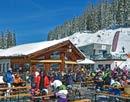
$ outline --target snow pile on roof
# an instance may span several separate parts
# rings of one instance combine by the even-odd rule
[[[86,60],[80,60],[76,62],[79,64],[94,64],[95,62],[91,60],[90,60],[87,58],[84,59]]]
[[[69,39],[65,38],[65,39],[57,40],[50,41],[46,41],[35,43],[26,44],[20,45],[6,49],[0,52],[0,56],[16,56],[27,55],[35,52],[49,47],[59,43],[61,43]]]
[[[130,68],[130,58],[128,58],[127,61],[124,62],[118,67],[123,68],[126,64],[129,70]]]
[[[88,32],[84,32],[82,33],[78,32],[69,37],[70,40],[78,47],[84,46],[92,43],[96,43],[107,44],[112,45],[114,36],[117,31],[120,31],[119,38],[117,46],[116,52],[122,52],[122,47],[124,46],[126,53],[130,53],[130,46],[129,48],[130,44],[130,28],[118,28],[120,29],[111,30],[113,29],[107,30],[101,30],[95,33]]]

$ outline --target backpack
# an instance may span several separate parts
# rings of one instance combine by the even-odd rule
[[[6,82],[7,82],[7,74],[5,72],[3,75],[3,81]]]

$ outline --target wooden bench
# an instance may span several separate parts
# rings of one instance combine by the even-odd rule
[[[7,90],[12,90],[8,93],[11,95],[17,95],[29,93],[29,89],[32,87],[29,86],[26,86],[22,87],[15,87],[7,88],[9,87],[0,88],[0,93],[1,95],[0,96],[3,96],[8,97],[6,96],[5,96],[7,92]]]
[[[5,99],[9,98],[22,97],[31,97],[31,94],[27,93],[26,95],[25,93],[23,94],[12,95],[6,96],[0,96],[0,99]]]
[[[48,101],[55,95],[53,93],[49,93],[46,95],[34,96],[31,97],[31,99],[33,102],[39,100],[37,101],[42,102],[43,100],[46,101],[44,100]]]
[[[91,100],[89,99],[82,99],[73,101],[74,102],[91,102]]]

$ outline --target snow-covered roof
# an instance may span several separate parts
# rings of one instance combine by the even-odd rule
[[[95,62],[87,58],[84,59],[86,60],[80,60],[76,62],[79,64],[94,64]]]
[[[0,52],[0,56],[16,56],[27,55],[35,52],[49,47],[59,43],[61,43],[68,40],[67,38],[59,40],[46,41],[34,43],[24,44],[9,48],[4,50]]]

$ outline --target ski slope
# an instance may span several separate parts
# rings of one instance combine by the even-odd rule
[[[82,33],[78,32],[74,34],[71,36],[69,36],[69,38],[71,41],[72,42],[78,47],[84,46],[92,43],[95,43],[108,44],[112,45],[114,37],[116,32],[119,31],[120,33],[119,32],[119,37],[117,43],[116,51],[113,51],[117,53],[122,53],[122,47],[126,48],[125,49],[125,52],[128,53],[130,53],[130,28],[118,28],[120,29],[111,30],[113,29],[107,30],[101,30],[95,33],[86,32],[88,31]]]

